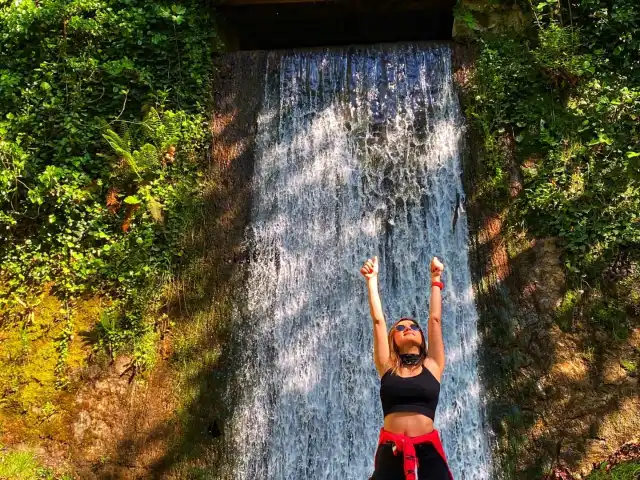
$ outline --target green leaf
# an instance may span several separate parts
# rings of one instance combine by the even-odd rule
[[[640,157],[640,152],[636,152],[630,151],[626,153],[627,158],[631,158]]]
[[[162,204],[156,199],[153,196],[149,195],[147,202],[148,207],[152,217],[156,222],[161,223],[164,221],[162,209]]]
[[[141,201],[138,197],[134,196],[128,196],[124,199],[124,203],[133,205],[142,203],[141,202]]]
[[[607,145],[611,145],[613,142],[611,138],[610,138],[605,134],[599,134],[597,139],[593,139],[587,144],[590,146],[601,144],[603,143]]]
[[[51,90],[51,86],[50,84],[46,82],[42,82],[40,85],[41,89],[47,91]]]

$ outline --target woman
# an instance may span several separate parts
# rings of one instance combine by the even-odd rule
[[[428,330],[429,343],[427,348],[425,337],[417,322],[410,318],[400,318],[388,333],[378,290],[378,257],[366,261],[360,271],[367,283],[370,311],[373,322],[374,335],[374,361],[381,380],[380,393],[384,416],[384,424],[380,434],[379,443],[375,458],[375,470],[371,480],[453,480],[438,434],[433,422],[440,392],[440,380],[445,364],[444,346],[441,327],[441,291],[445,286],[440,282],[444,266],[435,256],[431,263],[431,297]]]

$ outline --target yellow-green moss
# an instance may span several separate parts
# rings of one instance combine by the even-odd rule
[[[5,325],[0,329],[0,344],[2,348],[0,358],[0,383],[3,387],[0,403],[0,435],[10,434],[15,437],[26,438],[38,434],[57,434],[65,427],[64,419],[70,408],[69,401],[73,399],[69,392],[73,387],[60,388],[59,377],[62,373],[66,377],[84,366],[87,358],[91,351],[91,345],[85,340],[96,321],[101,306],[96,299],[82,301],[68,311],[58,298],[46,292],[41,295],[38,306],[31,312],[23,315],[21,319]],[[67,323],[67,316],[71,314],[73,328],[65,354],[62,360],[59,344],[63,329]]]

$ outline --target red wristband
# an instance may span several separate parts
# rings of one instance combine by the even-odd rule
[[[443,290],[444,288],[444,284],[442,282],[436,281],[432,281],[431,286],[436,286],[440,288],[440,290]]]

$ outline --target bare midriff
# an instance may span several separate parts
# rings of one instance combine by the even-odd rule
[[[432,432],[434,428],[433,420],[425,415],[409,412],[389,413],[384,420],[384,429],[392,433],[405,435],[411,437],[421,436]]]

